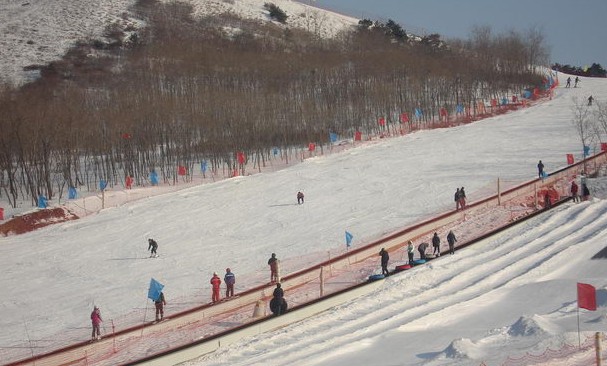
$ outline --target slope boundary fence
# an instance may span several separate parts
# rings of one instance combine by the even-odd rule
[[[602,152],[583,161],[551,173],[545,179],[534,179],[501,192],[497,183],[495,193],[468,205],[465,210],[452,210],[405,228],[376,241],[354,249],[313,266],[284,276],[280,281],[286,292],[292,293],[292,310],[279,317],[265,317],[266,306],[274,288],[273,284],[265,283],[242,292],[234,298],[214,304],[207,304],[166,315],[169,319],[155,324],[149,322],[127,327],[118,326],[97,343],[81,342],[53,350],[33,344],[0,349],[0,359],[5,360],[10,366],[23,365],[107,365],[143,363],[154,364],[154,359],[180,353],[183,362],[236,341],[246,335],[272,330],[313,315],[361,295],[377,284],[367,282],[366,274],[354,281],[350,278],[346,281],[339,277],[340,273],[353,272],[357,265],[371,261],[376,265],[378,249],[384,248],[390,252],[403,250],[409,240],[417,240],[437,230],[451,227],[492,210],[513,207],[517,215],[497,228],[492,228],[479,238],[475,238],[456,246],[457,250],[547,209],[547,205],[555,205],[567,201],[570,182],[583,171],[590,176],[597,173],[607,161],[607,153]],[[258,316],[251,316],[261,306],[262,310]],[[549,193],[550,202],[546,202],[544,196]]]

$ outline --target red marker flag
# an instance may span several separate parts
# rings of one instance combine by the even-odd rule
[[[568,154],[566,155],[567,161],[567,163],[570,165],[574,163],[574,158],[573,154]]]
[[[592,285],[580,283],[577,283],[578,305],[579,308],[583,308],[588,310],[595,311],[596,309],[596,290]]]

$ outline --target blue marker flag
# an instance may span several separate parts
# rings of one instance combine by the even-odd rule
[[[203,172],[203,173],[207,171],[207,167],[208,163],[206,160],[203,160],[201,163],[201,172]]]
[[[464,111],[464,106],[460,104],[459,103],[456,107],[456,113],[459,114],[463,113]]]
[[[48,204],[47,198],[43,195],[39,195],[38,198],[38,208],[44,209],[47,208]]]
[[[152,185],[158,185],[158,173],[157,175],[156,171],[152,171],[150,174],[149,178]]]
[[[75,187],[69,187],[68,190],[68,199],[75,199],[77,196],[77,191]]]
[[[415,114],[416,118],[420,119],[423,115],[423,111],[419,108],[415,108]]]
[[[345,231],[346,246],[349,247],[350,247],[353,239],[353,235],[347,231]]]
[[[336,142],[338,137],[339,136],[335,133],[329,133],[330,141],[332,142]]]
[[[107,185],[107,181],[102,179],[101,179],[99,183],[100,190],[102,190],[102,191],[106,189]]]
[[[588,157],[590,154],[590,146],[586,146],[586,144],[583,149],[584,153],[584,157]]]
[[[154,301],[158,300],[164,286],[153,278],[151,278],[150,284],[147,297]]]

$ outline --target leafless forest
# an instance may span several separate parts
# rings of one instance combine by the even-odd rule
[[[369,135],[400,126],[402,112],[409,115],[408,128],[420,128],[439,120],[439,110],[443,108],[453,115],[459,105],[474,113],[479,101],[503,98],[541,84],[542,77],[531,65],[544,65],[548,55],[541,32],[532,29],[523,33],[494,34],[489,27],[477,27],[467,40],[450,40],[447,47],[438,47],[439,35],[426,36],[419,42],[394,37],[385,27],[363,26],[343,33],[335,39],[323,39],[312,33],[235,18],[229,14],[219,17],[192,19],[189,5],[141,0],[134,10],[148,25],[125,39],[125,30],[108,27],[106,37],[111,41],[87,40],[76,46],[60,61],[41,67],[41,79],[17,89],[6,86],[0,88],[0,194],[14,204],[20,200],[31,200],[35,205],[40,194],[50,198],[66,196],[68,186],[96,191],[101,178],[111,186],[124,184],[126,175],[133,177],[136,185],[149,184],[150,171],[156,171],[161,181],[171,183],[178,178],[177,166],[186,167],[188,175],[205,160],[210,170],[241,168],[236,152],[259,167],[277,150],[287,158],[290,151],[313,142],[320,148],[329,144],[329,132],[351,139],[356,131]],[[424,112],[414,119],[415,108]],[[378,118],[385,118],[385,125],[378,124]]]

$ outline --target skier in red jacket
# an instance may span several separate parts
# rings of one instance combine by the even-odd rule
[[[219,301],[220,299],[220,290],[221,280],[217,274],[216,272],[215,272],[212,277],[210,281],[210,282],[212,286],[212,302],[214,303]]]
[[[571,195],[573,199],[573,202],[579,202],[580,198],[579,197],[578,190],[579,190],[578,186],[575,181],[576,180],[573,180],[571,186],[570,191],[571,189]]]
[[[92,341],[101,339],[100,330],[100,325],[102,321],[102,319],[100,311],[98,307],[94,305],[94,308],[90,316],[92,323]]]

